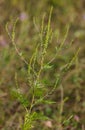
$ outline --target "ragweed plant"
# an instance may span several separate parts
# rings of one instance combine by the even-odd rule
[[[51,104],[56,102],[49,100],[49,99],[58,86],[60,86],[61,92],[61,99],[60,114],[59,123],[62,124],[62,117],[64,102],[63,92],[62,79],[63,75],[71,66],[75,60],[79,52],[79,49],[70,61],[69,63],[65,64],[65,65],[60,67],[60,69],[59,73],[56,74],[55,83],[54,82],[52,86],[53,86],[51,90],[48,91],[48,90],[45,83],[43,81],[42,83],[43,79],[44,70],[48,70],[53,68],[53,62],[57,57],[58,54],[62,49],[66,40],[68,33],[69,28],[67,28],[67,31],[63,40],[59,47],[55,47],[56,49],[56,53],[54,57],[49,61],[46,63],[45,59],[47,54],[47,51],[48,47],[52,40],[53,32],[51,26],[51,20],[52,12],[52,8],[51,8],[49,16],[48,23],[46,26],[44,23],[44,17],[43,17],[41,26],[41,30],[39,34],[39,42],[36,46],[35,50],[31,57],[29,62],[26,61],[22,54],[18,49],[16,45],[15,38],[15,30],[16,24],[18,20],[18,18],[14,23],[12,34],[9,33],[8,24],[6,25],[6,29],[8,34],[15,49],[17,53],[23,62],[28,66],[27,75],[28,82],[30,90],[29,95],[30,93],[29,97],[31,97],[31,103],[28,98],[19,91],[19,86],[17,80],[17,74],[15,75],[16,87],[16,88],[12,93],[18,100],[21,103],[25,110],[24,122],[22,126],[22,130],[30,130],[33,126],[34,122],[37,120],[43,120],[41,119],[47,120],[48,118],[41,113],[34,111],[33,112],[33,108],[37,106],[37,105],[42,103]],[[60,130],[60,127],[59,128]]]

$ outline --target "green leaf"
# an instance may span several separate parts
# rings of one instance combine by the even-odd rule
[[[36,88],[35,91],[35,96],[38,97],[42,97],[44,92],[45,92],[45,89],[43,88]]]
[[[22,125],[22,130],[30,130],[32,128],[33,122],[32,115],[31,115],[28,113],[26,113],[23,126]]]
[[[46,64],[45,66],[44,64],[44,69],[49,69],[53,68],[53,65]]]
[[[49,118],[47,117],[42,113],[40,112],[41,113],[34,112],[33,114],[33,118],[36,120],[47,120]]]
[[[56,102],[49,100],[43,100],[42,102],[46,104],[50,104],[48,105],[52,104],[56,103]]]
[[[40,113],[34,112],[30,114],[28,113],[26,113],[24,123],[22,127],[22,130],[29,130],[33,127],[34,121],[39,120],[47,120],[49,118],[45,116],[44,117],[43,113]]]
[[[29,103],[26,97],[17,90],[12,90],[12,95],[16,98],[17,98],[20,103],[25,107],[27,107]]]
[[[45,100],[42,98],[38,100],[37,99],[36,104],[40,103],[49,104],[49,105],[52,104],[56,103],[56,102],[49,100]]]

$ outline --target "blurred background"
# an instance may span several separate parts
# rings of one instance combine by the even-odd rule
[[[54,82],[54,76],[52,76],[52,73],[57,72],[63,64],[70,60],[70,59],[76,52],[80,47],[80,52],[79,52],[77,60],[63,78],[62,80],[64,91],[64,98],[67,99],[64,105],[64,109],[62,115],[63,121],[67,120],[64,125],[62,129],[69,130],[85,130],[85,0],[36,0],[38,1],[32,0],[0,0],[0,130],[20,130],[20,127],[23,121],[24,109],[17,100],[13,98],[11,94],[11,90],[16,87],[15,78],[16,71],[18,75],[18,80],[19,86],[24,93],[28,91],[26,74],[27,72],[27,67],[20,58],[17,54],[9,38],[5,27],[7,22],[9,22],[9,30],[11,35],[14,19],[15,21],[18,16],[19,20],[16,27],[16,45],[19,50],[23,55],[28,62],[34,50],[36,43],[39,42],[39,32],[42,22],[42,18],[45,14],[45,23],[46,25],[49,14],[51,6],[53,6],[51,25],[53,32],[53,39],[49,46],[48,52],[48,56],[46,58],[47,61],[51,59],[55,54],[55,46],[60,43],[61,43],[64,37],[66,30],[66,26],[70,24],[70,27],[66,41],[60,57],[59,55],[56,60],[53,61],[54,67],[52,71],[47,73],[43,80],[50,86],[49,81]],[[42,111],[46,116],[50,117],[51,120],[47,122],[41,121],[37,121],[33,129],[36,130],[47,130],[51,129],[53,130],[57,130],[58,120],[59,114],[60,98],[61,94],[60,89],[57,89],[51,98],[52,100],[56,101],[56,104],[48,105],[41,105],[34,109],[37,111]],[[66,48],[72,40],[73,40],[73,44],[68,48]],[[69,121],[69,119],[72,115],[72,117]]]

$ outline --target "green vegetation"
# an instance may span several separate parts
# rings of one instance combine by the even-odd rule
[[[20,1],[16,0],[10,1],[6,1],[2,0],[1,3],[3,7],[1,10],[3,14],[0,20],[1,24],[0,41],[1,48],[0,59],[0,70],[1,74],[0,87],[0,113],[1,111],[0,128],[2,130],[49,130],[47,129],[58,130],[62,130],[66,129],[75,130],[85,130],[85,102],[84,100],[85,96],[84,91],[85,93],[85,85],[84,81],[85,77],[85,68],[84,64],[85,60],[84,58],[85,54],[84,53],[85,49],[84,42],[85,41],[84,34],[85,27],[84,22],[85,22],[84,15],[84,9],[83,7],[84,1],[75,2],[72,0],[68,0],[63,1],[53,0],[37,1],[31,0],[33,1],[22,0]],[[10,16],[8,15],[11,10]],[[4,10],[6,7],[6,11]]]

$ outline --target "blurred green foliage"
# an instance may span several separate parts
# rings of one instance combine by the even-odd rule
[[[36,0],[38,1],[32,0],[0,0],[0,14],[1,12],[0,21],[0,116],[1,114],[0,123],[0,129],[3,130],[19,130],[21,125],[23,121],[24,110],[16,100],[12,97],[11,93],[13,89],[14,89],[16,85],[15,80],[15,72],[17,72],[19,85],[21,90],[24,94],[29,93],[29,85],[26,78],[27,72],[27,65],[23,62],[22,62],[20,58],[17,54],[10,40],[7,35],[5,28],[6,23],[9,22],[10,35],[12,32],[13,23],[18,16],[19,20],[16,27],[15,38],[16,36],[16,43],[17,47],[27,61],[30,60],[31,56],[35,49],[36,43],[39,43],[39,38],[38,38],[43,16],[45,15],[45,24],[47,24],[47,20],[51,5],[54,7],[52,17],[51,26],[53,30],[53,35],[54,37],[51,44],[49,46],[48,53],[45,60],[48,62],[51,58],[55,56],[56,49],[54,49],[55,46],[59,46],[63,39],[65,35],[66,29],[66,25],[70,25],[68,36],[61,52],[57,57],[57,59],[53,61],[53,72],[50,66],[45,65],[45,69],[49,68],[51,72],[46,73],[46,70],[44,70],[43,78],[43,82],[47,84],[49,91],[53,86],[48,82],[54,83],[54,78],[55,80],[56,75],[52,75],[56,72],[57,74],[61,70],[60,66],[62,66],[71,59],[78,49],[79,47],[81,48],[76,62],[74,62],[72,66],[62,78],[62,83],[64,87],[64,98],[68,98],[64,104],[64,108],[62,116],[63,120],[68,121],[63,125],[64,129],[76,129],[79,130],[85,128],[85,90],[85,33],[85,1],[83,0],[73,1],[75,0]],[[41,105],[36,106],[33,111],[41,111],[50,117],[51,117],[53,125],[53,129],[57,129],[58,120],[59,116],[59,111],[61,99],[61,90],[57,89],[54,93],[50,100],[57,102],[49,106],[47,104]],[[50,129],[45,125],[43,125],[44,121],[36,123],[34,129],[40,130],[41,129],[46,130]],[[73,41],[69,49],[68,47],[71,41]],[[72,114],[73,116],[69,121],[69,119]],[[41,94],[40,91],[37,93]],[[29,101],[30,99],[32,97],[29,97]],[[75,114],[77,116],[75,119]],[[38,65],[37,68],[38,70]],[[28,96],[30,95],[25,95]],[[67,127],[68,124],[68,128]]]

